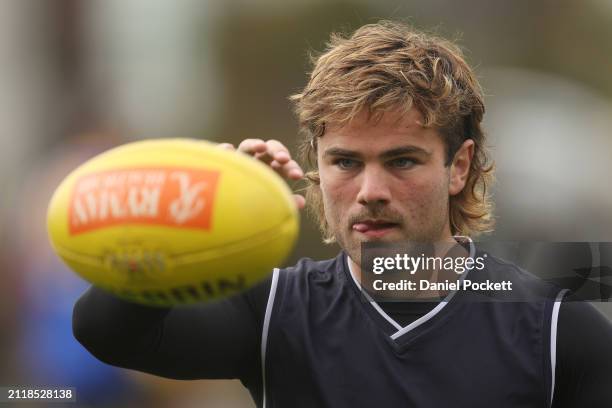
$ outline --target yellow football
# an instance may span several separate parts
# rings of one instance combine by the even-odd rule
[[[261,280],[282,263],[293,247],[299,229],[298,212],[289,187],[272,169],[257,160],[242,153],[221,149],[209,142],[187,139],[157,139],[130,143],[110,150],[91,159],[76,169],[63,180],[51,198],[47,218],[48,231],[53,248],[68,266],[86,280],[121,297],[145,304],[162,306],[207,301],[240,292]]]

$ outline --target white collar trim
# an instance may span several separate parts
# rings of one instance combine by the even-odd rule
[[[436,315],[447,305],[457,292],[456,290],[452,291],[435,307],[426,314],[404,327],[390,317],[366,291],[362,290],[361,284],[356,278],[351,266],[351,262],[347,260],[349,272],[355,284],[365,297],[373,308],[384,318],[398,330],[389,337],[394,340],[409,332],[419,326],[427,322]],[[469,257],[473,259],[475,255],[475,245],[472,239],[466,236],[454,236],[455,239],[459,238],[467,240],[470,246]],[[463,273],[459,281],[462,281],[468,273],[469,269],[464,273]]]

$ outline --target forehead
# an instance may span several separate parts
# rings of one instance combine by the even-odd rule
[[[432,151],[443,147],[442,139],[434,128],[426,128],[422,126],[423,118],[419,111],[413,107],[408,112],[394,111],[387,112],[377,118],[368,116],[367,112],[361,112],[346,125],[329,124],[324,135],[318,140],[320,151],[332,147],[342,147],[369,153],[373,153],[402,145],[413,145]]]

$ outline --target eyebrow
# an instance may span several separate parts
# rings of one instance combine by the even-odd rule
[[[379,156],[380,158],[385,159],[402,155],[407,154],[416,154],[428,157],[431,156],[431,152],[419,147],[412,145],[407,145],[395,148],[382,152]],[[338,156],[354,158],[358,158],[363,157],[361,153],[351,150],[341,148],[337,147],[332,147],[324,151],[323,157],[332,156]]]

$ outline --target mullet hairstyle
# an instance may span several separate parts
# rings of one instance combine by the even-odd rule
[[[407,112],[414,106],[424,117],[423,127],[434,127],[444,139],[446,150],[446,166],[450,166],[458,149],[466,139],[474,140],[474,154],[465,188],[449,199],[449,216],[452,235],[475,235],[492,230],[494,222],[492,215],[493,203],[487,188],[494,180],[494,168],[485,146],[486,137],[480,125],[485,111],[482,90],[472,70],[465,61],[462,51],[450,41],[422,32],[402,23],[387,21],[362,26],[348,38],[336,33],[332,34],[325,51],[317,56],[311,56],[312,70],[309,81],[301,93],[290,96],[303,138],[300,144],[300,155],[307,168],[314,169],[306,173],[306,198],[309,213],[318,222],[325,243],[335,242],[335,238],[325,219],[316,155],[318,138],[324,137],[327,123],[345,125],[362,111],[366,111],[370,120],[378,121],[385,112],[398,110]]]

